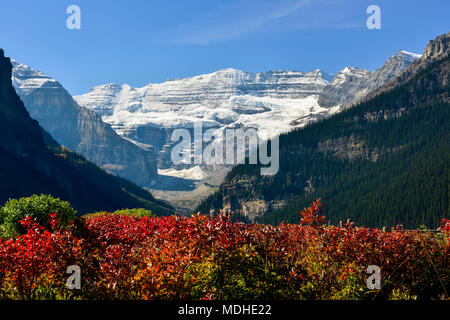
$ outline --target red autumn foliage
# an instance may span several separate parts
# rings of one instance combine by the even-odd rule
[[[188,217],[177,216],[154,218],[106,214],[77,220],[67,229],[58,229],[56,216],[51,216],[51,230],[46,230],[28,217],[22,222],[29,232],[14,239],[2,240],[0,244],[0,296],[4,298],[23,299],[281,299],[373,299],[448,298],[450,242],[449,221],[444,219],[439,234],[393,228],[390,232],[356,226],[353,222],[340,226],[325,226],[325,217],[320,215],[320,198],[302,212],[301,225],[283,224],[279,226],[235,223],[225,214],[213,218],[199,214]],[[67,265],[79,264],[82,274],[82,290],[69,291],[65,286]],[[382,289],[375,292],[366,288],[366,268],[370,265],[379,265],[382,273]]]
[[[77,264],[79,256],[81,252],[82,241],[74,237],[70,231],[59,229],[55,213],[50,216],[50,224],[52,231],[46,230],[28,216],[19,222],[29,231],[16,239],[5,240],[1,242],[0,249],[0,274],[1,292],[12,290],[16,291],[19,298],[24,299],[47,298],[64,297],[68,293],[65,287],[65,279],[59,275],[65,274],[67,266]]]
[[[320,198],[315,201],[312,202],[310,207],[308,208],[303,209],[300,213],[302,216],[300,223],[307,226],[320,226],[326,223],[325,215],[324,217],[320,215],[321,210],[320,207],[324,206],[321,202],[321,198]]]

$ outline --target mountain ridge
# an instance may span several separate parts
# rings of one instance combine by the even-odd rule
[[[422,70],[437,59],[441,58],[449,54],[450,52],[449,44],[450,40],[450,32],[441,35],[430,41],[425,48],[424,53],[421,57],[412,63],[410,67],[402,71],[399,75],[370,93],[365,99],[370,99],[383,92],[388,91],[394,87],[399,84],[405,83],[409,79]]]
[[[242,128],[269,129],[272,137],[332,115],[342,110],[341,101],[330,99],[330,104],[323,103],[324,91],[328,88],[340,95],[347,94],[347,101],[356,101],[355,92],[382,84],[390,75],[398,72],[419,55],[401,52],[390,58],[394,60],[386,72],[371,71],[347,67],[334,76],[317,69],[307,72],[280,70],[252,73],[230,68],[188,78],[176,79],[157,84],[148,84],[139,88],[134,88],[127,84],[110,84],[95,86],[88,94],[70,97],[61,84],[38,71],[35,76],[22,77],[31,82],[20,81],[20,68],[16,66],[15,86],[33,117],[39,120],[43,127],[63,145],[85,156],[109,172],[127,178],[144,187],[166,200],[183,199],[182,203],[190,203],[189,197],[197,200],[185,210],[195,208],[196,202],[217,187],[230,168],[223,166],[213,166],[185,164],[174,165],[169,157],[174,144],[170,138],[174,129],[185,128],[192,131],[195,123],[201,122],[204,128],[213,128],[219,136],[228,128]],[[355,85],[355,78],[360,78],[359,84]],[[373,86],[367,85],[370,81],[375,82]],[[72,120],[66,121],[67,113]]]
[[[228,68],[209,73],[181,79],[176,79],[156,84],[148,84],[137,89],[125,84],[106,84],[93,87],[89,93],[73,97],[79,104],[95,111],[122,136],[145,145],[151,145],[164,154],[163,147],[170,143],[170,133],[175,128],[184,127],[192,127],[195,122],[202,121],[203,126],[221,129],[228,127],[263,127],[272,129],[272,136],[328,116],[338,111],[340,100],[330,104],[321,104],[320,100],[324,89],[328,87],[349,69],[354,73],[361,74],[366,78],[374,73],[363,69],[345,68],[332,79],[330,75],[318,69],[307,72],[280,70],[255,73],[246,72],[232,68]],[[403,52],[396,55],[403,57],[406,62],[402,64],[397,58],[396,63],[400,68],[420,55]],[[169,169],[168,164],[160,160],[158,168]],[[379,75],[375,86],[382,82]],[[391,74],[400,71],[392,67]],[[386,81],[390,74],[386,72]],[[346,83],[347,77],[341,80]]]

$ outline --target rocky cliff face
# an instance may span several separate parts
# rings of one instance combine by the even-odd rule
[[[200,168],[193,165],[175,165],[169,160],[173,144],[170,140],[173,130],[179,128],[192,129],[196,123],[202,122],[203,128],[215,128],[215,134],[221,136],[226,128],[252,128],[269,130],[272,136],[306,124],[307,122],[325,117],[338,111],[338,108],[321,108],[317,102],[317,96],[326,85],[330,76],[317,70],[311,72],[277,71],[262,73],[250,73],[232,69],[226,69],[212,73],[185,79],[177,79],[158,84],[150,84],[141,88],[133,88],[128,85],[108,84],[95,87],[87,94],[73,97],[79,104],[95,111],[122,136],[144,146],[153,146],[159,153],[159,168],[164,170],[173,169],[180,171],[195,167],[196,176],[184,177],[197,180],[198,170],[203,170],[203,176],[212,174],[216,169],[204,166]]]
[[[142,186],[149,186],[157,176],[156,159],[153,150],[139,147],[133,143],[122,138],[107,124],[102,121],[101,117],[94,112],[78,105],[60,83],[42,73],[16,61],[12,61],[13,65],[12,81],[14,86],[32,117],[61,144],[77,152],[107,171],[114,174],[128,179]]]
[[[360,158],[373,161],[377,160],[379,154],[378,154],[377,150],[368,148],[363,140],[359,138],[354,135],[349,135],[351,136],[340,137],[336,139],[328,139],[324,141],[318,143],[317,149],[319,152],[328,153],[335,157],[346,160],[351,160],[355,159]]]
[[[410,79],[414,76],[420,71],[424,69],[432,63],[449,55],[450,51],[450,32],[446,33],[432,40],[430,40],[424,51],[424,54],[420,58],[415,60],[408,68],[404,70],[396,77],[391,80],[380,86],[376,89],[366,96],[366,100],[374,97],[382,92],[387,91],[400,84],[404,83]]]
[[[276,129],[283,121],[288,125],[296,116],[287,112],[294,107],[300,113],[313,113],[327,112],[327,110],[319,110],[317,103],[310,98],[318,94],[328,82],[319,70],[307,73],[288,71],[279,71],[253,74],[233,69],[226,69],[209,74],[197,76],[192,78],[171,80],[160,84],[150,84],[141,88],[133,88],[128,85],[108,84],[95,87],[87,94],[73,97],[79,104],[95,111],[121,135],[136,139],[140,142],[153,145],[157,144],[150,135],[146,137],[141,136],[138,128],[146,127],[161,128],[192,127],[194,122],[203,121],[203,126],[212,127],[219,127],[233,125],[265,124]],[[278,121],[271,121],[275,113]]]
[[[362,69],[346,68],[337,74],[333,81],[326,86],[320,93],[319,102],[320,106],[333,106],[338,104],[345,108],[362,100],[368,93],[382,85],[401,73],[405,69],[413,62],[420,58],[420,55],[411,53],[404,51],[400,51],[386,61],[382,67],[373,72]]]
[[[444,34],[436,38],[437,39],[430,40],[424,52],[423,59],[421,60],[434,60],[440,58],[441,58],[449,53],[450,47],[450,32],[446,33],[448,34]]]

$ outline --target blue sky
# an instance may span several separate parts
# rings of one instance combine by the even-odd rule
[[[11,57],[42,71],[58,80],[73,94],[86,93],[93,86],[106,83],[127,83],[133,86],[142,86],[151,82],[162,82],[167,79],[187,77],[230,67],[252,72],[285,69],[308,71],[318,68],[333,74],[347,66],[363,67],[372,70],[380,66],[388,57],[400,50],[422,53],[427,42],[438,35],[450,31],[450,0],[277,0],[186,0],[182,1],[120,0],[41,0],[2,0],[0,4],[0,46]],[[70,30],[66,28],[66,8],[73,3],[81,8],[81,30]],[[367,7],[373,3],[381,8],[381,30],[370,30],[366,27]]]

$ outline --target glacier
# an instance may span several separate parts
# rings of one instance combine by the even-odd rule
[[[150,150],[156,154],[150,167],[157,167],[158,177],[139,179],[139,169],[144,167],[142,161],[132,174],[126,174],[132,165],[131,158],[110,161],[101,164],[113,172],[114,161],[121,164],[121,175],[130,178],[135,182],[151,190],[154,194],[172,201],[182,198],[181,206],[190,207],[218,186],[230,168],[222,165],[173,164],[169,154],[174,145],[170,138],[174,129],[185,128],[191,130],[201,121],[203,128],[213,129],[219,137],[227,128],[253,128],[272,137],[334,114],[363,99],[368,93],[384,84],[404,70],[407,66],[422,56],[405,51],[399,51],[385,62],[379,69],[372,71],[361,68],[347,67],[333,75],[317,69],[307,72],[281,70],[253,73],[230,68],[182,79],[173,79],[160,83],[151,83],[139,88],[126,84],[111,83],[95,86],[88,93],[72,97],[78,106],[94,112],[125,141],[146,152]],[[24,97],[40,88],[41,95],[51,95],[64,89],[60,84],[39,71],[31,70],[26,66],[16,63],[14,85]],[[58,90],[41,90],[48,87]],[[95,159],[95,155],[90,153],[90,158]],[[105,143],[102,149],[109,148]],[[52,112],[46,108],[44,112]]]

